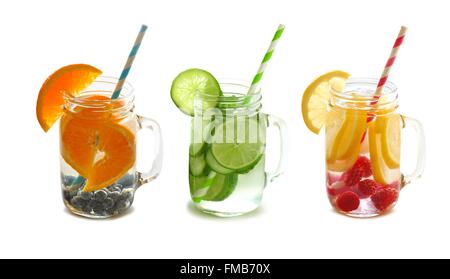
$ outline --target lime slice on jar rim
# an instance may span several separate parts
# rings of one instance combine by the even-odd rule
[[[194,116],[194,99],[197,94],[203,94],[213,96],[222,96],[222,92],[219,84],[212,74],[204,70],[193,68],[182,72],[176,77],[172,83],[171,90],[171,97],[176,106],[184,113],[191,116]],[[202,103],[202,109],[205,110],[216,106],[217,101],[208,100]]]

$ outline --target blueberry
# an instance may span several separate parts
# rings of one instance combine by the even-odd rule
[[[123,186],[120,184],[115,184],[115,185],[110,187],[110,191],[113,192],[119,192],[119,194],[122,190]]]
[[[103,207],[106,209],[108,209],[114,206],[115,201],[114,200],[110,198],[106,198],[103,202]]]
[[[63,194],[63,199],[69,201],[71,200],[73,196],[69,193],[71,192],[65,191],[63,189],[62,196]]]
[[[108,195],[106,191],[102,190],[98,190],[100,191],[96,191],[93,196],[93,199],[97,201],[101,201],[100,202],[106,199]]]
[[[75,197],[73,197],[70,202],[75,208],[79,209],[83,208],[86,204],[86,203],[81,197],[77,196]]]
[[[132,188],[128,188],[123,190],[121,195],[123,199],[129,200],[127,199],[132,199],[134,191],[134,189]]]
[[[117,212],[115,208],[110,208],[106,210],[105,211],[105,215],[111,216],[117,214]]]
[[[78,195],[83,199],[86,200],[90,200],[92,198],[93,194],[92,192],[82,192]]]
[[[90,200],[90,202],[89,200],[83,208],[83,210],[87,213],[91,213],[91,212],[96,205],[97,202],[93,200]]]
[[[93,211],[97,214],[104,210],[105,209],[102,202],[96,201],[92,201],[92,207]]]
[[[77,191],[79,190],[74,190],[76,191],[69,191],[68,194],[72,197],[73,197],[77,196],[79,192]]]
[[[114,201],[117,201],[120,196],[120,192],[112,192],[107,196]]]
[[[128,200],[123,200],[119,202],[118,202],[116,206],[116,209],[120,212],[128,208],[131,204],[132,203]]]

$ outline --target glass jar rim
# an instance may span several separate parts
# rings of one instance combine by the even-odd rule
[[[351,77],[345,82],[345,87],[343,91],[336,89],[331,83],[330,87],[333,95],[339,98],[344,99],[353,99],[356,93],[357,97],[365,101],[379,99],[373,94],[378,86],[379,79],[375,78],[361,77]],[[387,81],[383,87],[381,95],[386,97],[393,96],[397,99],[397,87],[392,81]],[[361,89],[370,90],[372,94],[368,95],[359,94]]]
[[[221,104],[227,104],[240,105],[238,104],[247,105],[254,105],[260,103],[262,97],[261,92],[261,88],[258,86],[253,94],[247,94],[250,88],[250,82],[245,80],[235,79],[219,79],[218,81],[222,91],[223,95],[219,96],[206,93],[198,93],[195,95],[199,97],[205,101],[215,101]],[[226,87],[233,87],[240,88],[239,92],[232,92],[232,90],[225,90]]]
[[[84,107],[93,108],[99,108],[104,107],[108,105],[112,105],[123,104],[117,107],[122,107],[130,105],[134,102],[134,89],[132,85],[127,81],[125,81],[120,94],[118,98],[114,99],[105,99],[101,100],[97,99],[89,99],[85,97],[96,93],[107,96],[111,96],[119,79],[111,76],[99,76],[86,88],[76,96],[72,95],[71,92],[65,91],[63,93],[63,97],[65,101],[73,105]],[[104,86],[105,88],[99,89],[95,89],[96,86]],[[109,87],[111,89],[108,89],[105,87]]]
[[[396,109],[398,106],[398,99],[397,88],[395,84],[389,81],[384,86],[380,95],[375,95],[376,90],[379,80],[375,78],[357,77],[351,77],[346,82],[344,88],[337,88],[337,85],[341,86],[341,83],[336,83],[330,82],[329,87],[331,92],[330,105],[348,109],[371,111],[376,111],[380,112],[386,109]]]

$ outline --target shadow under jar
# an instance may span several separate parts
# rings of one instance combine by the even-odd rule
[[[206,94],[199,94],[195,97],[194,106],[194,115],[191,128],[191,142],[189,150],[189,181],[191,197],[195,205],[200,211],[223,217],[230,217],[247,213],[257,208],[260,204],[267,181],[271,181],[282,173],[285,145],[284,141],[285,125],[281,119],[261,112],[261,95],[259,91],[252,95],[247,95],[249,87],[244,83],[236,81],[227,81],[220,84],[223,94],[222,96],[213,96]],[[280,156],[278,166],[273,173],[266,173],[265,169],[266,135],[266,128],[273,125],[278,128],[280,136]]]
[[[122,213],[132,205],[135,191],[138,187],[156,178],[160,171],[162,158],[160,131],[158,124],[153,120],[134,114],[134,100],[133,89],[129,83],[125,84],[118,99],[110,99],[117,83],[117,78],[99,77],[84,91],[76,97],[65,91],[64,96],[64,113],[60,123],[60,143],[61,183],[64,203],[71,212],[83,216],[93,218],[106,218]],[[136,133],[143,128],[151,129],[154,135],[154,158],[151,170],[146,173],[136,172]]]
[[[327,191],[330,202],[338,212],[355,217],[367,217],[376,216],[387,212],[394,207],[397,202],[401,188],[422,174],[424,166],[424,134],[420,123],[416,120],[404,116],[397,113],[398,104],[397,87],[391,82],[386,83],[380,96],[373,96],[379,80],[367,78],[352,78],[347,81],[344,91],[340,91],[335,88],[331,88],[332,96],[330,105],[331,109],[327,117],[326,125],[326,171]],[[417,136],[418,157],[415,171],[409,175],[402,175],[400,168],[401,133],[404,127],[411,127],[415,129]]]

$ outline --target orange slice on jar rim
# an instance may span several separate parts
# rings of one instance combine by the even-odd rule
[[[106,187],[112,184],[126,174],[130,169],[134,167],[136,156],[136,141],[134,133],[124,126],[113,122],[103,122],[65,115],[61,122],[60,138],[61,144],[61,154],[66,163],[87,180],[86,184],[82,191],[88,192],[98,190]]]
[[[68,92],[73,95],[76,96],[91,84],[102,72],[98,69],[92,66],[85,64],[73,64],[61,68],[48,77],[41,88],[38,96],[36,108],[36,114],[40,125],[46,133],[63,114],[63,106],[64,100],[63,96],[64,92]]]

